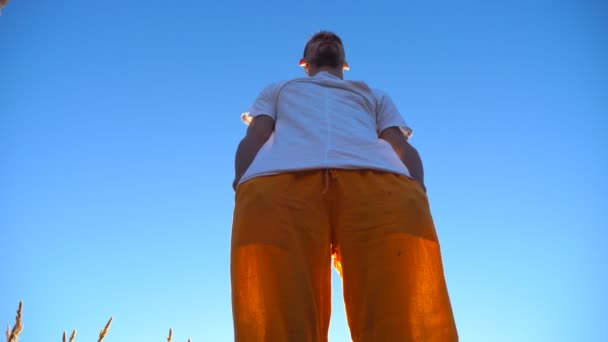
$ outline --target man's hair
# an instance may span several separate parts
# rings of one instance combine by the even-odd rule
[[[338,39],[342,44],[341,40],[338,35],[333,32],[324,30],[322,30],[312,35],[310,39],[307,42],[304,48],[303,54],[303,58],[307,57],[306,56],[307,49],[309,45],[317,36],[322,35],[332,35],[338,38]]]

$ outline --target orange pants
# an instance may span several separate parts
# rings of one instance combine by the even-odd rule
[[[352,340],[356,342],[386,341],[391,342],[419,341],[430,342],[449,342],[458,340],[457,333],[444,277],[439,245],[425,193],[415,181],[400,175],[367,170],[338,170],[332,169],[288,173],[255,178],[241,184],[237,188],[231,247],[231,280],[235,341],[265,341],[274,342],[327,341],[331,307],[331,257],[342,278],[346,312]]]

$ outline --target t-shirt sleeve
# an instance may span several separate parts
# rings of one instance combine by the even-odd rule
[[[376,94],[377,104],[376,110],[377,132],[379,136],[383,130],[390,127],[399,127],[406,137],[407,138],[411,137],[413,133],[412,129],[408,126],[392,100],[388,95],[380,91],[374,90],[375,96]]]
[[[277,108],[278,84],[271,84],[263,89],[258,96],[247,112],[241,114],[241,118],[244,123],[248,125],[250,124],[254,117],[261,115],[267,115],[273,118],[273,120],[276,120]]]

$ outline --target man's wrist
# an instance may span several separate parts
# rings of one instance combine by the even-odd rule
[[[423,181],[416,179],[415,179],[416,181],[424,191],[426,193],[427,190],[425,185]]]
[[[242,174],[235,176],[235,178],[232,184],[233,189],[236,190],[236,188],[240,181],[242,177]]]

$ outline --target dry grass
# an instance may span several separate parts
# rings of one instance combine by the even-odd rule
[[[76,329],[74,329],[69,339],[69,342],[74,342],[74,341],[76,334]],[[66,342],[66,339],[67,335],[65,330],[63,333],[63,342]]]
[[[12,330],[11,331],[10,323],[7,327],[6,336],[6,341],[9,342],[18,342],[18,337],[20,333],[21,333],[23,329],[22,320],[22,315],[23,303],[24,302],[20,301],[16,316],[16,321],[14,326]]]
[[[104,328],[100,332],[98,342],[100,342],[104,339],[106,335],[109,330],[111,323],[113,319],[113,317],[110,317],[109,321],[107,323]]]
[[[169,333],[167,340],[168,342],[172,342],[173,334],[172,328],[170,328]],[[191,340],[192,339],[188,338],[188,342],[191,342]]]
[[[6,332],[6,342],[18,342],[18,335],[22,332],[23,328],[22,321],[22,316],[23,302],[21,301],[18,308],[16,317],[16,321],[14,326],[11,330],[10,324],[8,324]],[[105,326],[100,332],[98,342],[100,342],[106,337],[114,317],[110,317],[110,318]],[[69,342],[74,342],[76,334],[76,329],[74,329],[69,339]],[[170,327],[169,334],[167,341],[172,342],[173,332]],[[63,331],[62,341],[66,342],[67,336],[66,331]],[[188,342],[192,342],[190,338],[188,338]]]

